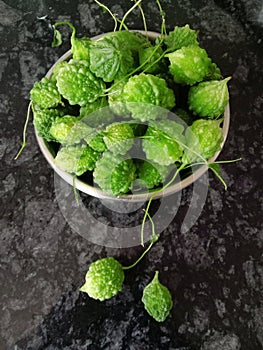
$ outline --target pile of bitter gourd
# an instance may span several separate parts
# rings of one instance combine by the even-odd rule
[[[56,166],[79,177],[87,172],[92,173],[93,183],[99,186],[104,192],[116,196],[129,192],[135,184],[142,189],[153,189],[164,183],[174,164],[182,168],[190,164],[204,162],[210,158],[219,150],[222,139],[222,116],[229,99],[227,83],[230,78],[223,79],[219,69],[208,56],[206,51],[199,46],[197,32],[186,25],[182,27],[176,27],[168,33],[161,33],[157,39],[151,41],[147,35],[125,29],[112,32],[95,41],[85,37],[77,39],[75,27],[69,22],[59,22],[54,25],[56,40],[60,40],[60,34],[56,27],[65,24],[72,28],[71,44],[72,59],[57,64],[50,79],[46,77],[35,83],[30,93],[35,127],[39,135],[52,145],[57,144],[55,158]],[[145,155],[135,160],[136,153]]]

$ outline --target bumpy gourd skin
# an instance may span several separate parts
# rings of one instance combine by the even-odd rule
[[[61,97],[56,85],[55,82],[52,81],[45,77],[38,82],[36,82],[30,92],[31,100],[34,104],[36,104],[39,108],[44,109],[52,108],[58,106],[61,102]]]
[[[165,80],[154,75],[141,73],[140,75],[132,76],[124,87],[124,98],[127,104],[127,108],[131,111],[133,118],[141,120],[143,122],[159,118],[163,118],[167,116],[167,112],[166,114],[164,110],[165,109],[171,110],[175,105],[175,98],[173,90],[168,88]],[[155,106],[162,107],[163,111]]]
[[[145,152],[147,159],[151,160],[161,165],[168,166],[181,159],[183,153],[183,149],[181,145],[175,140],[177,140],[183,143],[184,142],[184,138],[182,134],[184,127],[174,121],[170,120],[159,121],[151,122],[147,130],[144,138],[142,144],[143,151]]]
[[[78,117],[69,116],[65,116],[62,118],[56,118],[52,125],[50,129],[50,134],[54,140],[64,145],[72,145],[80,143],[84,141],[93,149],[98,152],[102,152],[106,150],[106,146],[103,140],[103,136],[101,133],[103,126],[101,125],[95,128],[88,125],[85,120],[86,118],[79,120]]]
[[[50,134],[50,129],[52,125],[56,118],[59,118],[61,115],[60,111],[56,109],[35,109],[34,107],[33,111],[33,115],[34,115],[33,119],[33,123],[37,131],[38,135],[42,137],[47,141],[54,141],[54,137]]]
[[[62,67],[67,65],[68,62],[66,61],[61,61],[57,63],[52,72],[52,74],[50,78],[51,81],[55,83],[56,83],[57,79],[58,72],[59,72]]]
[[[130,190],[132,182],[135,178],[135,172],[136,168],[132,160],[123,158],[119,155],[116,155],[109,151],[105,151],[102,156],[97,162],[93,175],[95,184],[98,184],[101,189],[110,195],[117,196],[121,194],[126,193]]]
[[[61,118],[57,118],[54,120],[50,129],[50,134],[52,135],[53,139],[62,144],[70,144],[68,138],[74,125],[76,124],[78,119],[74,116],[67,115]],[[77,143],[80,142],[81,138],[79,139],[76,143]],[[72,144],[74,144],[75,142],[73,142]]]
[[[90,133],[84,138],[87,143],[90,147],[96,151],[100,152],[104,152],[107,148],[103,139],[103,134],[98,130],[100,129],[91,129]]]
[[[112,112],[108,106],[108,103],[106,99],[102,98],[102,99],[97,100],[90,105],[84,106],[80,109],[80,115],[81,121],[91,128],[91,132],[86,135],[84,139],[88,143],[90,147],[97,151],[102,152],[107,148],[103,139],[104,135],[102,134],[106,127],[114,121],[114,116]]]
[[[214,63],[211,60],[211,62],[208,69],[208,75],[206,75],[204,79],[205,81],[214,80],[220,80],[222,77],[221,71],[219,67]]]
[[[72,60],[66,65],[62,66],[57,75],[57,86],[59,91],[64,98],[68,100],[71,105],[79,104],[81,106],[94,102],[98,98],[102,95],[105,88],[104,82],[100,79],[94,76],[89,69],[85,61],[77,61]]]
[[[180,84],[189,85],[193,85],[198,82],[202,81],[209,73],[209,68],[211,61],[207,54],[205,50],[196,45],[190,45],[192,46],[183,47],[180,49],[166,55],[169,58],[170,62],[169,70],[172,75],[175,82]]]
[[[101,151],[100,149],[96,149],[92,147],[90,143],[87,140],[91,141],[92,140],[97,136],[96,132],[94,137],[94,129],[83,122],[78,120],[73,126],[70,131],[65,140],[65,144],[70,145],[78,144],[84,140],[87,142],[90,147],[97,151]]]
[[[85,292],[92,298],[102,301],[109,299],[116,295],[120,290],[121,292],[124,279],[124,274],[122,266],[118,261],[111,257],[107,258],[104,258],[96,261],[91,264],[85,278],[86,282],[80,289],[80,291]]]
[[[224,113],[225,108],[229,100],[229,94],[228,90],[227,83],[231,78],[226,78],[226,79],[219,81],[214,80],[200,83],[196,86],[190,88],[188,98],[189,109],[195,114],[204,117],[210,118],[212,119],[217,117]]]
[[[127,108],[125,102],[123,91],[128,79],[123,79],[118,81],[119,80],[114,81],[114,83],[110,92],[108,96],[108,100],[110,108],[115,114],[124,118],[128,117],[130,116],[130,112]]]
[[[112,152],[116,154],[122,154],[122,155],[126,154],[128,150],[132,147],[133,143],[134,136],[132,128],[129,124],[123,123],[113,123],[106,128],[105,132],[104,141],[108,149]]]
[[[171,295],[168,289],[163,285],[159,281],[158,276],[158,272],[156,272],[152,282],[145,287],[143,293],[142,301],[147,312],[158,322],[164,322],[173,306],[173,303]]]
[[[163,166],[153,162],[143,161],[139,161],[141,162],[137,162],[137,169],[138,179],[136,180],[136,184],[139,185],[141,184],[143,188],[144,187],[151,189],[159,185],[164,182],[167,176],[171,170],[171,167]]]
[[[198,32],[194,30],[191,29],[188,24],[183,27],[180,27],[176,26],[173,31],[171,31],[167,37],[165,37],[164,41],[166,45],[168,50],[172,52],[173,51],[180,49],[185,46],[196,45],[198,45],[198,41],[197,38]]]
[[[82,145],[78,145],[76,146],[72,146],[62,147],[57,154],[55,159],[55,163],[58,167],[67,172],[75,174],[79,176],[87,171],[91,171],[94,169],[96,161],[99,159],[100,153],[94,150],[88,146]]]
[[[199,119],[194,122],[191,126],[186,129],[185,137],[186,141],[186,145],[192,150],[198,153],[196,154],[185,148],[184,154],[181,161],[185,164],[189,164],[197,161],[203,161],[203,159],[197,154],[201,154],[200,155],[207,160],[211,158],[215,153],[215,152],[220,150],[220,145],[223,140],[222,129],[220,126],[222,120],[209,120]]]

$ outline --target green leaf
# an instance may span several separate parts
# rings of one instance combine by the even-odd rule
[[[89,125],[96,128],[102,125],[107,125],[114,121],[114,116],[109,107],[109,103],[106,97],[102,97],[100,98],[99,98],[93,102],[83,106],[80,109],[80,119],[83,119],[84,122]]]
[[[134,65],[134,61],[131,50],[121,44],[121,43],[116,36],[110,37],[106,36],[98,40],[94,41],[90,47],[90,68],[93,73],[98,77],[102,78],[106,82],[112,82],[114,79],[119,78],[124,76],[131,71]]]
[[[67,65],[67,61],[61,61],[57,63],[52,72],[52,74],[50,78],[51,81],[55,83],[56,83],[57,79],[57,76],[60,70],[63,66]]]
[[[127,30],[123,30],[125,31],[119,31],[107,34],[108,37],[116,37],[119,41],[121,45],[129,50],[131,50],[134,56],[135,57],[138,53],[140,49],[147,47],[151,45],[147,37],[138,32],[131,32]]]
[[[71,41],[71,49],[72,55],[74,60],[82,60],[89,61],[89,48],[91,41],[92,40],[86,37],[78,38],[76,36],[76,29],[72,23],[67,21],[62,21],[64,22],[58,22],[53,25],[54,35],[53,44],[52,42],[52,47],[55,47],[61,45],[62,41],[61,33],[57,30],[57,26],[66,25],[72,30]]]

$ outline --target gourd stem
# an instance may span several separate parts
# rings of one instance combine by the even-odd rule
[[[231,163],[235,162],[240,161],[243,159],[241,158],[236,158],[238,159],[229,160],[225,160],[215,161],[211,163],[213,164],[224,164]]]

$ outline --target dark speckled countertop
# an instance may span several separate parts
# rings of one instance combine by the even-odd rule
[[[232,75],[229,86],[231,98],[231,124],[228,138],[220,159],[242,158],[241,162],[223,166],[223,174],[229,186],[227,190],[211,175],[208,193],[201,215],[188,232],[181,232],[180,228],[191,197],[191,187],[183,191],[179,210],[173,221],[163,232],[160,239],[140,265],[127,273],[123,290],[114,298],[105,302],[94,301],[79,291],[89,264],[98,258],[112,255],[125,264],[134,261],[141,251],[141,247],[116,249],[94,244],[76,233],[62,216],[54,190],[54,173],[39,150],[31,122],[28,131],[28,146],[18,160],[13,161],[20,142],[31,87],[36,80],[40,79],[60,55],[70,47],[67,39],[61,48],[51,49],[50,34],[43,23],[36,18],[47,15],[53,20],[70,20],[77,26],[79,35],[91,36],[112,30],[112,20],[98,8],[92,0],[22,0],[0,0],[0,79],[0,110],[1,116],[0,155],[1,159],[0,252],[1,309],[0,316],[0,350],[81,349],[137,350],[141,349],[190,350],[263,350],[263,271],[261,255],[263,238],[262,227],[262,160],[263,54],[262,38],[263,28],[263,4],[261,0],[211,0],[183,1],[163,0],[163,7],[167,14],[167,26],[170,30],[175,23],[182,25],[186,23],[199,30],[201,43],[222,70],[224,76]],[[161,280],[173,293],[174,306],[171,314],[164,323],[158,324],[146,314],[140,300],[143,288],[151,279],[155,270],[159,270]],[[150,0],[145,0],[145,10],[150,30],[159,31],[158,11]],[[84,199],[99,218],[106,216],[103,204],[95,198],[89,197]],[[120,17],[130,5],[129,1],[106,1]],[[111,212],[110,219],[116,226],[125,224],[125,215]],[[133,14],[128,21],[129,27],[142,29],[141,19]],[[65,28],[64,35],[68,39],[69,32]]]

